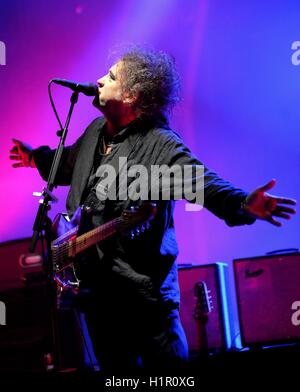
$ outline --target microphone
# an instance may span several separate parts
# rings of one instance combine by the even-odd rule
[[[92,83],[81,83],[64,79],[55,78],[51,80],[54,83],[62,86],[67,87],[76,92],[82,93],[88,96],[94,96],[98,95],[98,87],[96,84]]]

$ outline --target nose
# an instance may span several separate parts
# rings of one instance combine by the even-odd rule
[[[99,79],[98,78],[97,83],[100,88],[104,86],[104,77],[103,77]]]

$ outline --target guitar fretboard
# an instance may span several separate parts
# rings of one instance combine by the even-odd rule
[[[81,235],[74,240],[75,246],[75,254],[71,255],[74,256],[79,253],[85,250],[91,246],[96,244],[98,242],[103,240],[112,235],[116,232],[116,225],[118,220],[117,218],[113,220],[88,232],[84,234]]]
[[[53,242],[51,247],[54,266],[56,273],[62,271],[72,265],[74,261],[67,259],[74,258],[79,253],[85,250],[110,236],[114,235],[117,231],[124,234],[133,229],[135,229],[139,231],[138,226],[146,223],[156,215],[156,206],[151,203],[146,203],[134,209],[124,211],[120,216],[88,232],[76,237],[77,229],[72,229]],[[142,227],[141,232],[145,231],[145,227]]]
[[[52,246],[52,255],[54,264],[60,268],[61,263],[63,263],[67,258],[73,257],[99,242],[116,233],[117,229],[117,225],[119,222],[119,217],[113,220],[75,238],[69,240],[58,245]],[[66,267],[70,264],[63,266]]]

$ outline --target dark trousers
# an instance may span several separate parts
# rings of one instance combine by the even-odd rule
[[[126,374],[138,371],[152,372],[156,371],[158,375],[164,372],[175,372],[184,368],[188,358],[188,352],[187,341],[179,317],[179,312],[176,308],[168,311],[156,311],[155,307],[150,310],[142,306],[130,303],[124,305],[124,301],[116,301],[104,305],[96,304],[84,312],[85,319],[93,346],[95,355],[104,374]]]

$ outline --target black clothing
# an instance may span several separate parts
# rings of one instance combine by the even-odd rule
[[[143,311],[147,320],[157,317],[163,321],[179,308],[179,293],[176,262],[178,252],[173,219],[174,200],[164,200],[157,203],[157,213],[149,230],[133,240],[125,237],[115,236],[97,245],[98,257],[93,256],[93,263],[87,251],[87,268],[81,272],[87,286],[91,287],[97,298],[102,298],[105,303],[117,303],[120,308],[134,309],[133,313]],[[56,180],[56,185],[71,185],[67,200],[68,213],[72,215],[80,204],[94,202],[94,212],[92,216],[92,226],[98,226],[118,216],[133,203],[129,200],[108,200],[102,201],[95,197],[97,185],[97,167],[102,163],[116,165],[117,158],[126,156],[128,168],[137,164],[143,164],[150,174],[151,165],[180,165],[203,165],[198,159],[194,157],[178,136],[166,125],[136,121],[116,135],[112,141],[112,149],[109,155],[99,156],[99,141],[104,131],[104,118],[98,118],[92,122],[81,137],[72,146],[65,148],[61,165]],[[240,207],[247,194],[221,178],[215,173],[205,167],[204,188],[204,206],[230,226],[253,223],[254,219],[241,212]],[[46,180],[55,151],[43,146],[33,152],[34,160],[42,177]]]

